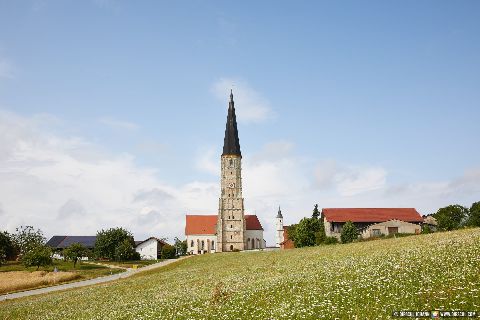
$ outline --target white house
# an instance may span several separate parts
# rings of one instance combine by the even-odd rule
[[[154,237],[151,237],[147,239],[136,244],[135,250],[139,253],[142,260],[155,260],[160,258],[162,247],[167,244],[167,243],[159,239]]]

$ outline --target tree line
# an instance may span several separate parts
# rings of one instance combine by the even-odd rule
[[[20,260],[27,267],[36,266],[37,268],[47,266],[53,264],[53,258],[54,250],[50,247],[46,245],[46,239],[42,231],[31,226],[20,226],[15,233],[0,232],[0,266],[9,260]],[[60,252],[65,260],[72,261],[75,268],[78,261],[84,257],[100,259],[106,259],[114,261],[131,261],[140,259],[140,254],[135,251],[135,244],[133,236],[128,230],[121,228],[112,228],[105,230],[101,230],[97,232],[96,241],[93,250],[88,249],[82,243],[73,243]],[[186,242],[175,238],[175,245],[166,244],[162,247],[161,254],[161,259],[166,259],[175,258],[176,256],[186,254],[187,249]]]

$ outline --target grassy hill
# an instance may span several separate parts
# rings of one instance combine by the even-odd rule
[[[480,228],[450,232],[349,244],[269,252],[253,252],[212,254],[190,258],[164,268],[143,273],[131,278],[108,284],[0,303],[0,319],[60,319],[67,318],[90,319],[335,319],[352,319],[357,315],[359,319],[375,319],[390,318],[393,310],[480,310]]]

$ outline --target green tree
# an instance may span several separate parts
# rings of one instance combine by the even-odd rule
[[[433,215],[436,220],[438,224],[438,228],[445,231],[457,229],[463,225],[468,216],[468,209],[462,206],[458,205],[450,205],[440,209]]]
[[[297,237],[296,228],[298,224],[293,224],[287,227],[288,240],[289,238],[292,242],[293,240],[294,246],[297,241]]]
[[[175,258],[175,247],[168,244],[167,244],[163,246],[161,252],[161,258],[164,259],[171,259]]]
[[[188,249],[186,240],[182,241],[177,237],[175,237],[174,242],[174,246],[176,251],[176,255],[179,256],[185,255]]]
[[[319,219],[315,218],[303,218],[298,224],[295,229],[295,240],[294,242],[296,247],[314,246],[316,244],[316,240],[317,236],[316,235],[320,230],[320,223]]]
[[[44,245],[40,245],[29,249],[29,251],[22,256],[22,263],[27,267],[36,266],[38,271],[40,266],[47,266],[52,264],[52,252],[50,248]]]
[[[11,236],[8,232],[4,231],[5,232],[0,232],[0,265],[6,261],[6,260],[10,260],[14,258],[16,254],[15,246]]]
[[[324,222],[322,218],[319,218],[318,221],[318,230],[315,234],[316,245],[324,244],[326,241],[326,235],[324,226]]]
[[[476,202],[472,204],[470,209],[469,212],[469,216],[467,224],[470,226],[480,227],[480,202]]]
[[[115,260],[118,261],[140,260],[140,253],[136,252],[131,242],[128,238],[125,238],[115,249]]]
[[[97,257],[107,258],[112,260],[116,259],[116,251],[117,247],[123,244],[124,248],[121,249],[124,250],[126,246],[125,243],[125,239],[129,244],[129,248],[134,248],[135,245],[133,236],[130,232],[122,228],[109,228],[111,229],[98,231],[95,244],[94,252]],[[117,252],[123,256],[124,252],[123,253]]]
[[[44,245],[46,241],[42,231],[39,229],[35,230],[32,226],[21,226],[16,229],[16,233],[12,236],[14,244],[21,255],[23,255],[27,253],[34,248]]]
[[[80,258],[88,255],[88,249],[83,246],[82,244],[78,243],[72,243],[69,247],[65,248],[63,252],[64,257],[68,260],[73,261],[74,265],[74,269],[76,267],[76,263]]]
[[[314,209],[312,214],[312,218],[318,218],[320,217],[320,213],[318,209],[318,204],[315,204]]]
[[[354,224],[350,221],[347,221],[343,226],[341,234],[341,242],[344,243],[348,243],[352,242],[358,238],[358,233],[357,229]]]

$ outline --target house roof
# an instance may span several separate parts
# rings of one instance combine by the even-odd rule
[[[149,238],[143,241],[135,241],[135,247],[139,246],[139,245],[152,239],[153,239],[162,244],[162,245],[166,245],[167,243],[164,241],[155,237],[149,237]]]
[[[217,215],[186,215],[185,235],[190,235],[213,234],[216,234]],[[246,227],[247,230],[264,230],[257,216],[255,215],[245,215]]]
[[[324,208],[322,211],[322,215],[330,222],[344,222],[348,221],[357,222],[381,222],[394,219],[409,222],[423,222],[422,218],[415,208]]]
[[[47,243],[47,245],[53,248],[59,249],[63,249],[68,247],[69,246],[74,243],[79,243],[88,248],[93,248],[95,244],[96,238],[96,236],[53,236]]]

